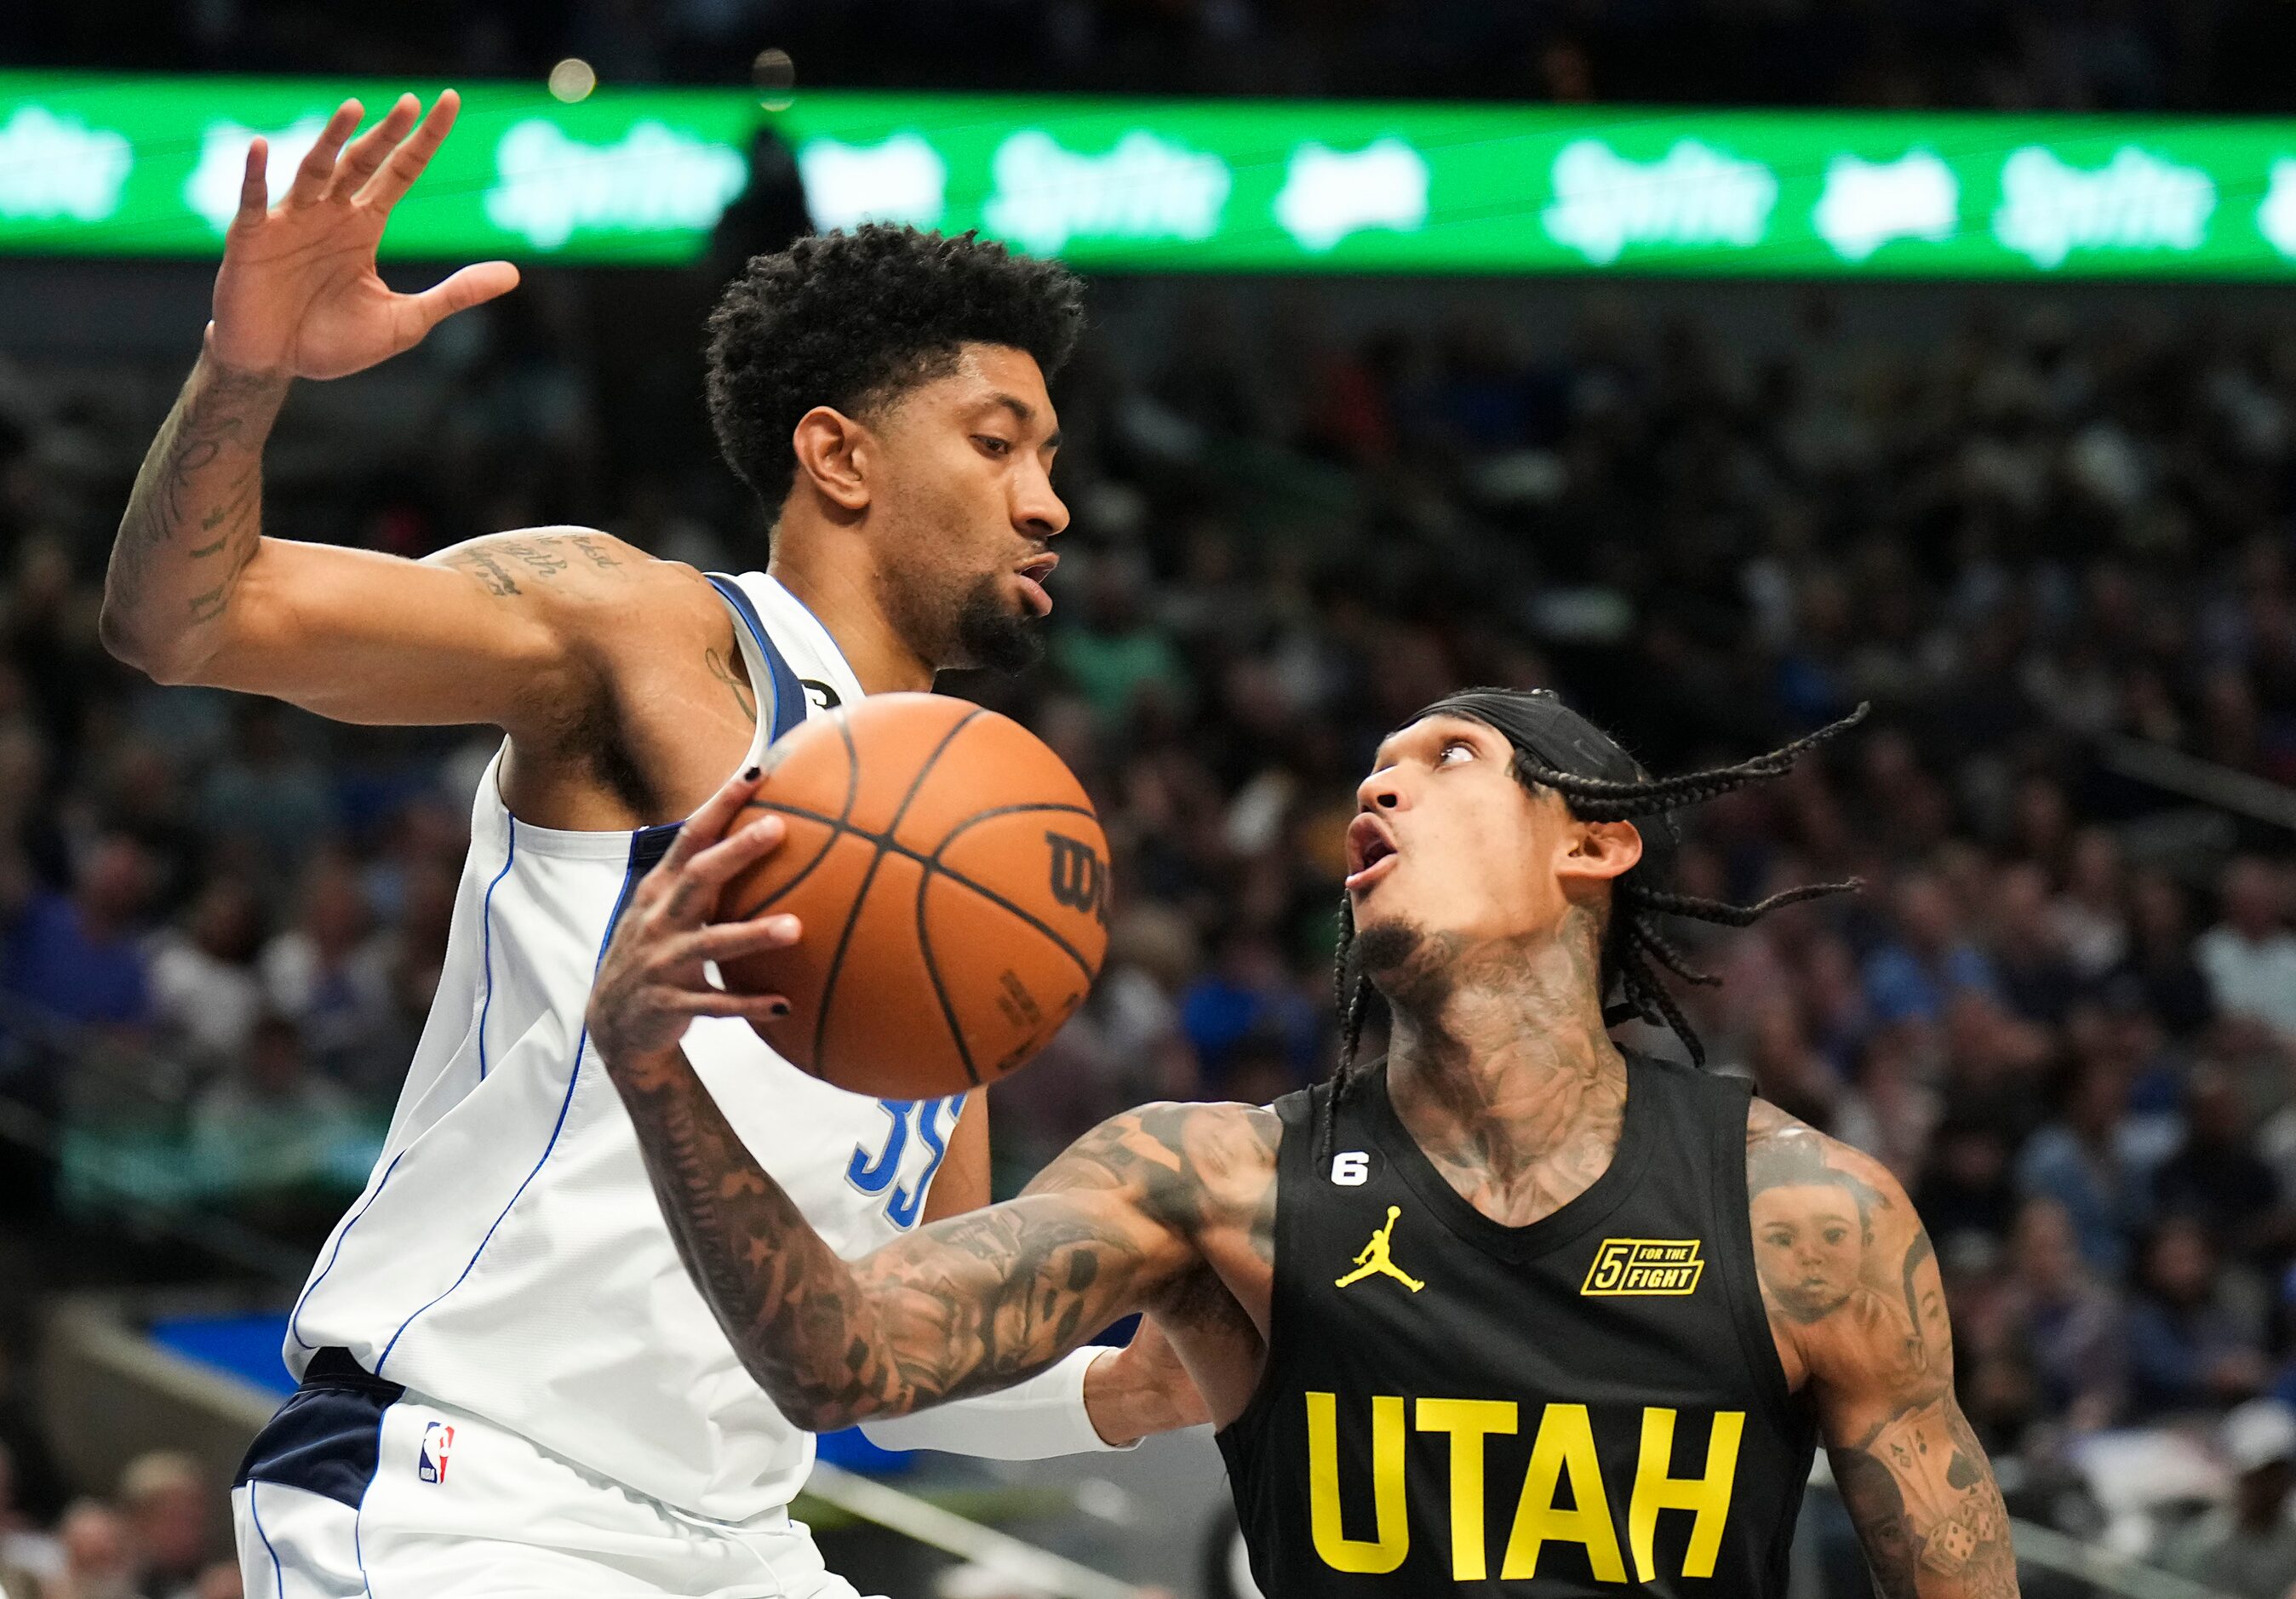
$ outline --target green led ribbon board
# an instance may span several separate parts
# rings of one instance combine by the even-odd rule
[[[816,219],[829,228],[879,218],[985,234],[1094,269],[1134,271],[1739,275],[1742,276],[2243,279],[2296,278],[2296,121],[1885,113],[1818,114],[1382,102],[1205,102],[822,91],[803,92],[772,119],[795,148]],[[565,105],[535,85],[469,84],[455,134],[393,218],[384,250],[396,257],[671,265],[696,258],[721,212],[747,185],[747,143],[768,114],[737,90],[603,90]],[[357,94],[374,116],[406,87],[430,97],[440,85],[305,79],[127,78],[0,72],[0,252],[212,257],[218,253],[249,137],[270,139],[275,195],[338,100]]]

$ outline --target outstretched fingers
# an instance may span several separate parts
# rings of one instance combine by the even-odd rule
[[[348,99],[338,107],[299,165],[286,198],[289,205],[306,206],[317,202],[327,192],[338,155],[363,117],[363,108],[357,99]]]
[[[232,226],[244,229],[260,225],[267,214],[269,205],[267,185],[268,142],[258,135],[250,142],[246,157],[238,207]]]
[[[399,96],[383,119],[348,144],[337,163],[325,193],[329,199],[348,200],[356,195],[412,128],[420,111],[420,101],[411,93]]]
[[[419,177],[451,129],[459,110],[459,95],[453,89],[443,90],[411,136],[398,144],[371,179],[359,190],[357,197],[388,212]]]

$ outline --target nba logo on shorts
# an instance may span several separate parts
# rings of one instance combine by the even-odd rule
[[[452,1425],[432,1421],[427,1424],[420,1448],[417,1477],[425,1483],[439,1483],[443,1481],[455,1431]]]

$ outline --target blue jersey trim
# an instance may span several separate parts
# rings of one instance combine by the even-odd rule
[[[804,721],[809,708],[801,684],[765,627],[752,599],[735,579],[715,572],[707,578],[749,629],[765,656],[773,676],[773,718],[767,739],[769,743]]]
[[[504,809],[509,829],[505,859],[501,869],[488,885],[482,904],[482,969],[484,980],[484,992],[478,1026],[478,1076],[482,1083],[488,1073],[487,1028],[492,996],[491,943],[491,901],[495,891],[514,865],[517,820]]]
[[[504,811],[510,830],[504,864],[488,887],[482,903],[482,968],[484,974],[484,992],[477,1030],[479,1078],[483,1083],[488,1073],[487,1028],[492,996],[491,946],[491,903],[494,891],[512,868],[515,857],[517,819]],[[403,1148],[392,1160],[381,1180],[340,1233],[326,1263],[304,1291],[290,1316],[290,1332],[295,1342],[307,1350],[316,1348],[299,1335],[300,1311],[332,1270],[349,1232],[380,1195],[383,1185],[406,1152]]]
[[[392,1335],[377,1361],[374,1374],[381,1376],[398,1341],[414,1321],[453,1292],[470,1275],[499,1226],[546,1163],[562,1131],[580,1076],[582,1058],[586,1050],[586,1021],[578,1039],[569,1078],[555,1122],[537,1161],[488,1229],[460,1275],[442,1292],[413,1312]],[[623,885],[602,937],[594,969],[603,963],[603,955],[638,881],[663,857],[680,826],[680,823],[642,828],[632,832],[630,853]]]
[[[283,1599],[283,1570],[276,1553],[262,1526],[258,1501],[259,1482],[250,1481],[248,1485],[250,1513],[255,1528],[266,1553],[270,1556],[275,1570],[275,1599]]]
[[[403,1148],[392,1159],[373,1192],[367,1195],[337,1236],[333,1247],[325,1264],[305,1289],[291,1314],[290,1332],[294,1341],[306,1350],[317,1348],[300,1337],[299,1325],[300,1312],[333,1267],[350,1231],[377,1199],[406,1152]]]

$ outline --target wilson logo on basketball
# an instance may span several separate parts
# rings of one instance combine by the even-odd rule
[[[1045,836],[1050,848],[1050,891],[1056,903],[1078,912],[1092,914],[1103,926],[1107,921],[1105,902],[1107,874],[1105,865],[1089,844],[1048,831]]]

